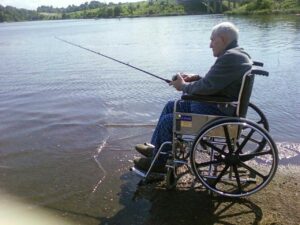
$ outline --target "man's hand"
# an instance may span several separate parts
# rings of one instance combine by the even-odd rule
[[[180,72],[179,74],[178,72],[175,76],[174,75],[172,79],[173,81],[177,79],[177,75],[179,75],[183,78],[185,82],[193,82],[198,80],[202,78],[199,75],[195,74],[184,73]]]
[[[177,91],[182,91],[183,87],[183,83],[184,84],[186,83],[184,79],[181,74],[177,74],[176,77],[176,79],[173,79],[169,84],[169,85],[174,87]]]
[[[184,81],[187,82],[193,82],[198,80],[202,78],[198,75],[193,74],[189,75],[185,75],[184,73],[185,77],[183,77]]]

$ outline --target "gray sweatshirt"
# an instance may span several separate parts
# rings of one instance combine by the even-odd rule
[[[237,100],[244,73],[248,71],[252,66],[252,62],[249,55],[241,48],[238,47],[236,41],[230,44],[222,55],[218,57],[214,65],[210,69],[206,75],[201,79],[197,81],[190,83],[184,84],[183,88],[183,92],[187,94],[198,95],[216,95],[220,96],[227,97],[233,101]]]

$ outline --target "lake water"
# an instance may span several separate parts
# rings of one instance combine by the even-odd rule
[[[272,136],[279,147],[281,163],[300,164],[300,143],[299,139],[300,127],[300,77],[300,16],[251,18],[247,17],[229,17],[221,15],[208,16],[192,16],[126,19],[48,21],[11,23],[0,24],[0,134],[0,183],[3,190],[40,205],[56,210],[59,215],[62,210],[68,217],[91,224],[114,215],[123,207],[107,197],[118,192],[118,187],[126,180],[128,184],[128,193],[134,192],[135,186],[131,183],[137,179],[127,175],[128,163],[132,158],[134,144],[149,140],[154,125],[162,108],[167,100],[180,97],[179,93],[162,81],[107,59],[59,41],[54,37],[59,37],[126,62],[168,79],[177,72],[181,71],[198,73],[204,75],[215,61],[209,48],[210,31],[213,26],[222,21],[232,21],[240,28],[240,44],[255,60],[264,62],[264,68],[271,73],[269,77],[257,76],[251,101],[258,105],[268,118]],[[112,176],[117,174],[123,175],[121,180]]]

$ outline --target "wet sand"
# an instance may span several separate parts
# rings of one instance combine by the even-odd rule
[[[190,183],[179,182],[176,191],[167,191],[164,181],[157,181],[144,186],[137,186],[141,178],[129,171],[133,158],[140,155],[133,149],[134,143],[141,143],[151,135],[152,129],[148,127],[126,127],[121,129],[113,127],[109,131],[110,135],[99,144],[81,149],[73,149],[69,152],[64,149],[58,149],[50,151],[26,151],[3,156],[0,165],[0,190],[19,199],[24,210],[34,214],[42,209],[56,218],[60,218],[69,221],[73,224],[92,225],[162,225],[229,224],[299,224],[300,199],[299,195],[300,175],[300,166],[280,166],[275,176],[269,185],[254,195],[240,199],[231,199],[214,196],[209,193],[200,185],[196,188],[191,188]],[[11,219],[19,218],[12,215]],[[296,154],[292,159],[300,156]]]

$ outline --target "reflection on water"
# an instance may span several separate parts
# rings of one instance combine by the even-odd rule
[[[107,141],[107,139],[105,139],[102,144],[98,147],[96,154],[93,156],[96,163],[103,174],[103,177],[101,178],[100,179],[93,189],[92,193],[93,192],[94,193],[102,182],[103,182],[107,175],[107,172],[106,171],[101,164],[97,158],[98,158],[101,152],[106,145]]]
[[[0,77],[1,81],[0,98],[0,186],[13,194],[37,204],[51,208],[58,214],[65,213],[68,218],[79,220],[84,224],[98,224],[100,218],[111,217],[121,208],[116,197],[122,182],[119,178],[122,174],[126,174],[134,154],[132,150],[135,143],[148,141],[163,105],[169,99],[179,97],[179,93],[168,87],[165,82],[57,40],[55,36],[65,39],[139,67],[168,79],[179,70],[204,74],[214,62],[209,46],[210,28],[217,23],[226,20],[234,21],[240,28],[240,43],[251,55],[253,59],[265,63],[264,68],[270,72],[270,77],[256,77],[252,100],[267,116],[270,126],[270,131],[278,146],[281,163],[300,164],[299,154],[300,111],[299,92],[300,80],[298,75],[300,51],[300,17],[295,16],[283,17],[228,17],[220,15],[200,16],[96,20],[75,20],[8,23],[0,24]],[[129,194],[135,189],[136,177],[130,177]],[[143,216],[148,211],[140,209]],[[141,208],[147,204],[143,201]]]

